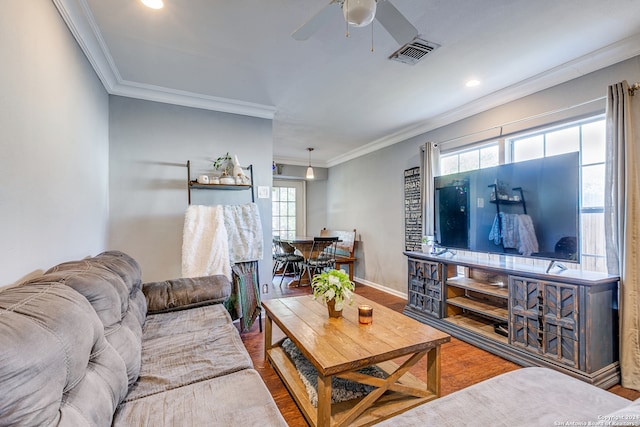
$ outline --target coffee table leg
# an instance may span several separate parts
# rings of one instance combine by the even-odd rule
[[[318,373],[318,379],[317,396],[318,400],[317,411],[317,426],[320,427],[330,426],[331,422],[331,395],[332,391],[331,388],[331,376],[325,377]]]
[[[439,398],[441,394],[441,363],[440,346],[436,346],[436,347],[428,351],[427,355],[427,387],[429,391],[433,393]]]
[[[268,350],[272,348],[273,347],[272,338],[272,320],[269,316],[268,313],[265,320],[265,329],[264,334],[265,338],[264,353],[264,357],[266,361],[268,358]]]

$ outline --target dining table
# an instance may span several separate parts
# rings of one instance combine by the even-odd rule
[[[295,236],[292,238],[280,238],[280,240],[289,244],[292,246],[303,256],[305,263],[311,258],[317,257],[325,248],[334,242],[328,241],[316,242],[316,246],[314,248],[314,236]],[[306,286],[310,284],[307,273],[307,266],[301,270],[297,279],[292,280],[289,284],[290,287]]]

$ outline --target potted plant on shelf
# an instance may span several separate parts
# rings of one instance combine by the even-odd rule
[[[353,292],[355,288],[355,284],[349,280],[348,274],[343,270],[330,269],[331,270],[317,274],[312,278],[313,296],[314,299],[321,298],[323,302],[327,304],[330,317],[341,317],[345,301],[346,303],[353,304]]]
[[[233,176],[233,164],[232,159],[228,152],[223,156],[219,157],[213,161],[213,165],[214,169],[221,171],[223,176]]]

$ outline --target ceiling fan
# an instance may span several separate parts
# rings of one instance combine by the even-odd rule
[[[403,45],[414,38],[418,35],[418,31],[390,1],[386,0],[331,0],[328,4],[309,20],[294,32],[291,36],[296,40],[306,40],[322,27],[334,18],[334,9],[336,5],[342,8],[345,19],[349,25],[360,27],[369,25],[375,18],[400,45]]]

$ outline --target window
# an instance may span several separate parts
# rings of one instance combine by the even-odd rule
[[[496,166],[499,164],[499,147],[497,142],[493,142],[481,147],[442,155],[441,158],[441,175],[446,175],[471,170]]]
[[[605,122],[603,118],[598,118],[566,125],[558,128],[547,129],[536,133],[514,138],[507,140],[507,145],[511,150],[511,157],[515,162],[576,151],[580,151],[581,165],[580,219],[581,229],[580,235],[581,245],[581,264],[584,269],[596,271],[606,271],[606,261],[604,243],[604,226]]]

